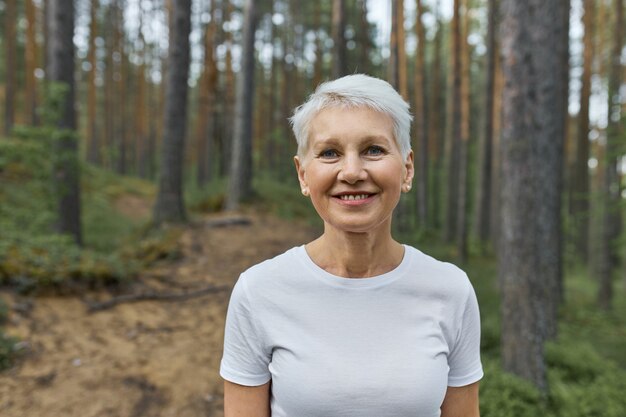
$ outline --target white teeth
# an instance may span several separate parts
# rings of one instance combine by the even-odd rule
[[[362,195],[342,195],[339,197],[343,200],[347,200],[349,201],[365,199],[369,196],[365,194],[360,194]]]

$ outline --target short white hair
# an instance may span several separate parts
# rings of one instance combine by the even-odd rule
[[[296,108],[292,117],[289,119],[298,145],[297,155],[302,156],[307,148],[310,124],[314,117],[321,111],[332,107],[347,108],[353,108],[366,107],[386,115],[390,117],[393,123],[394,137],[403,157],[407,157],[411,149],[410,126],[413,118],[409,111],[410,106],[388,82],[380,79],[362,74],[354,74],[320,84],[314,93],[310,95],[306,102]]]

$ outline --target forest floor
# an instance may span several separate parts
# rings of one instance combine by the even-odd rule
[[[224,320],[230,291],[241,271],[254,264],[312,239],[316,233],[307,224],[283,220],[271,215],[247,211],[236,214],[215,214],[199,217],[183,230],[179,242],[182,258],[162,262],[144,271],[126,292],[134,292],[150,290],[168,293],[191,291],[211,285],[225,286],[226,290],[182,301],[146,301],[120,304],[110,309],[89,313],[85,300],[104,300],[113,296],[106,290],[84,294],[83,298],[54,296],[27,298],[7,293],[0,293],[10,310],[6,333],[19,339],[24,353],[14,367],[0,374],[0,415],[4,417],[174,417],[223,416],[222,381],[218,372],[222,352]],[[150,203],[129,197],[118,202],[119,211],[137,216],[149,215]],[[216,225],[222,218],[245,218],[247,224]]]

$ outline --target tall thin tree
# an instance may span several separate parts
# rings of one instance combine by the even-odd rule
[[[36,37],[37,23],[37,7],[33,0],[26,0],[25,4],[27,25],[26,32],[25,63],[25,87],[26,93],[24,110],[25,118],[29,123],[35,126],[39,124],[39,116],[37,112],[38,102],[38,91],[35,73],[38,65],[38,60],[39,50]]]
[[[242,55],[242,66],[237,82],[235,120],[233,144],[228,193],[225,207],[230,210],[237,209],[241,201],[250,197],[252,190],[251,182],[252,178],[252,131],[254,88],[254,70],[255,66],[254,45],[257,18],[256,5],[256,0],[247,0],[245,4],[244,17]]]
[[[498,0],[488,0],[488,21],[486,74],[484,126],[484,132],[481,136],[480,145],[480,162],[475,215],[476,213],[476,232],[484,252],[491,236],[491,229],[492,173],[494,121],[494,93],[496,58],[496,31],[498,8]]]
[[[57,201],[57,219],[56,230],[60,233],[71,235],[78,244],[82,243],[79,169],[78,154],[78,141],[76,135],[75,88],[74,71],[74,0],[49,0],[48,5],[47,64],[46,73],[49,89],[48,94],[49,104],[55,107],[54,120],[50,120],[57,129],[53,137],[54,142],[53,146],[55,158],[52,177]]]
[[[96,79],[97,64],[96,59],[96,53],[97,21],[97,15],[99,4],[99,0],[91,0],[90,9],[90,15],[88,53],[87,59],[90,65],[88,77],[88,94],[87,113],[88,133],[87,160],[94,164],[100,164],[100,149],[99,132],[96,113],[97,90]]]
[[[15,119],[15,110],[17,90],[16,84],[17,80],[16,42],[17,8],[17,0],[7,0],[5,3],[4,30],[5,56],[5,103],[4,126],[4,132],[6,136],[11,132]]]
[[[427,97],[427,85],[425,74],[425,63],[426,41],[422,19],[423,11],[422,0],[416,0],[416,16],[415,31],[417,42],[417,46],[414,79],[414,95],[415,133],[417,149],[417,159],[416,163],[418,172],[417,185],[417,212],[421,227],[427,226],[428,220],[428,185],[429,179],[428,170],[429,142],[428,117],[425,104]]]
[[[168,70],[168,76],[165,109],[165,118],[164,135],[162,147],[158,193],[153,216],[155,224],[161,224],[167,222],[181,222],[186,220],[186,215],[183,197],[183,161],[186,126],[188,86],[188,79],[190,60],[190,43],[189,38],[191,27],[191,0],[176,0],[173,4],[173,15],[169,50],[170,64]]]
[[[459,261],[463,264],[466,260],[468,255],[468,184],[469,180],[468,169],[469,164],[470,120],[470,50],[468,42],[470,19],[469,4],[469,0],[462,0],[463,4],[463,13],[460,50],[461,54],[460,58],[461,64],[461,79],[460,92],[461,98],[459,138],[457,142],[459,147],[459,165],[455,170],[458,183],[457,229],[457,249]]]
[[[621,222],[621,217],[619,204],[621,187],[617,168],[620,156],[620,133],[621,113],[620,90],[623,79],[623,68],[621,64],[621,54],[624,44],[623,35],[624,31],[623,0],[614,0],[614,21],[612,47],[610,58],[608,98],[608,117],[607,136],[604,159],[604,178],[602,190],[603,200],[603,210],[601,222],[601,229],[599,265],[599,281],[598,302],[601,308],[608,310],[612,308],[613,288],[613,277],[615,270],[617,257],[615,243]]]
[[[563,26],[566,11],[562,0],[530,0],[524,3],[513,0],[502,0],[501,7],[502,16],[501,33],[504,82],[503,99],[503,126],[501,140],[501,173],[500,177],[501,221],[498,258],[502,321],[501,348],[504,369],[529,380],[542,390],[547,390],[544,344],[556,319],[554,291],[560,269],[560,212],[563,133],[562,113],[564,81],[562,75]]]
[[[450,101],[448,105],[448,130],[446,151],[447,195],[446,213],[444,225],[444,237],[447,242],[453,243],[458,231],[459,189],[459,173],[460,149],[462,105],[461,85],[462,81],[462,52],[461,11],[461,0],[454,0],[453,7],[451,42],[451,52],[450,56],[451,64],[449,69],[451,82],[450,89]]]
[[[590,155],[589,130],[589,106],[591,91],[591,81],[594,52],[594,41],[595,0],[585,0],[584,7],[583,24],[584,28],[583,45],[583,73],[581,79],[580,106],[578,117],[578,127],[576,139],[576,157],[572,177],[572,219],[575,225],[574,230],[577,257],[585,262],[588,258],[589,225],[590,211],[589,197],[590,183],[588,163]]]
[[[346,19],[345,16],[345,0],[332,0],[332,29],[333,49],[332,72],[333,79],[346,75],[347,71],[345,32]]]

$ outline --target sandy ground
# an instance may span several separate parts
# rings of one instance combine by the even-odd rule
[[[119,305],[112,309],[89,314],[85,303],[77,297],[43,297],[27,300],[7,293],[0,294],[11,308],[10,318],[5,332],[22,340],[25,353],[16,366],[0,374],[0,417],[105,417],[170,417],[223,416],[222,381],[218,374],[222,348],[224,319],[230,292],[225,291],[185,301],[147,301]],[[186,229],[180,240],[183,256],[180,260],[161,263],[142,274],[134,290],[150,288],[171,292],[198,289],[210,284],[233,286],[240,272],[249,266],[312,239],[315,233],[303,224],[283,221],[271,216],[245,213],[251,224],[209,228],[209,223],[226,215],[208,216]],[[110,294],[103,292],[85,295],[90,298],[106,299]]]

